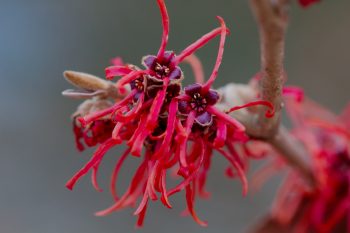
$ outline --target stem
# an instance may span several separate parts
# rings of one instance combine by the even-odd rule
[[[281,109],[283,105],[282,100],[282,92],[285,74],[284,66],[285,40],[286,31],[288,24],[287,16],[288,0],[250,0],[251,7],[259,28],[261,53],[261,64],[259,93],[262,100],[271,102],[275,109],[275,116],[271,118],[266,118],[264,109],[260,110],[256,118],[245,122],[250,125],[246,126],[247,132],[250,136],[264,140],[272,145],[285,159],[288,164],[297,169],[300,173],[311,186],[315,186],[315,180],[310,165],[304,159],[307,152],[288,132],[284,127],[280,126],[280,121]]]
[[[261,53],[260,90],[259,90],[261,98],[272,103],[275,109],[275,116],[272,118],[266,118],[263,111],[260,112],[257,121],[256,126],[250,134],[254,135],[255,137],[267,139],[272,137],[278,130],[280,122],[280,113],[282,105],[282,90],[285,73],[284,69],[285,35],[287,27],[287,4],[286,0],[279,0],[275,1],[267,0],[250,0],[251,7],[259,27]]]

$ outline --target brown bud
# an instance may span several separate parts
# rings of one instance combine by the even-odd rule
[[[65,71],[63,74],[66,80],[75,86],[79,88],[79,90],[73,90],[69,89],[62,92],[62,95],[72,98],[91,98],[95,96],[116,98],[120,97],[117,88],[113,84],[113,83],[102,79],[96,76],[89,74],[80,72],[72,71]]]

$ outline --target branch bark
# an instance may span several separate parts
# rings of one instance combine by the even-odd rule
[[[261,98],[270,102],[274,105],[276,111],[275,117],[271,119],[266,118],[262,109],[258,114],[258,117],[254,120],[250,120],[247,126],[247,131],[250,135],[264,140],[272,145],[279,154],[283,156],[286,162],[297,170],[312,187],[316,187],[316,180],[310,166],[305,159],[307,153],[304,147],[294,139],[280,123],[281,111],[283,106],[282,97],[282,90],[284,82],[285,73],[284,66],[285,42],[285,37],[288,24],[288,0],[250,0],[251,7],[259,28],[261,53],[261,78],[259,81],[259,93]],[[259,225],[254,227],[251,232],[255,233],[276,232],[290,232],[289,229],[279,225],[274,219],[268,217]]]
[[[246,121],[247,132],[250,136],[264,140],[272,145],[285,159],[288,164],[297,169],[300,173],[311,186],[315,186],[315,179],[310,165],[306,162],[305,158],[307,154],[306,150],[296,141],[280,123],[281,114],[281,110],[283,106],[282,97],[282,91],[285,78],[284,62],[285,46],[285,39],[288,23],[288,14],[289,0],[250,0],[250,4],[254,15],[258,25],[260,38],[261,56],[261,67],[259,83],[259,94],[262,99],[268,101],[274,105],[275,109],[275,116],[272,118],[266,118],[264,109],[261,109],[257,117]]]
[[[262,110],[259,115],[253,131],[249,132],[252,135],[258,138],[269,139],[277,133],[280,122],[280,114],[282,106],[282,90],[285,74],[284,65],[285,43],[285,36],[288,23],[287,16],[287,7],[288,5],[286,0],[250,0],[251,7],[259,28],[261,55],[261,64],[259,92],[262,99],[266,100],[273,104],[275,108],[275,116],[272,118],[266,118],[265,114]]]

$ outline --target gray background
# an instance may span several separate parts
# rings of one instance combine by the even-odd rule
[[[158,49],[161,32],[159,11],[154,0],[99,0],[0,0],[0,195],[0,233],[53,233],[134,232],[135,218],[131,216],[131,209],[103,218],[94,217],[93,212],[106,207],[112,203],[109,193],[97,193],[92,189],[88,176],[78,184],[74,193],[64,189],[65,182],[88,158],[91,150],[79,155],[75,150],[69,117],[79,102],[60,97],[60,92],[70,86],[62,79],[62,71],[66,69],[80,70],[102,76],[110,58],[117,55],[123,56],[127,62],[138,64],[143,55],[153,53]],[[349,11],[350,0],[326,0],[322,3],[305,11],[293,4],[287,44],[286,68],[289,74],[289,84],[303,85],[307,94],[335,111],[339,111],[349,99],[350,17]],[[223,15],[232,32],[227,41],[224,59],[216,86],[229,82],[246,82],[259,68],[258,34],[246,0],[168,0],[167,4],[171,18],[170,48],[179,51],[200,36],[217,26],[216,15]],[[145,221],[145,227],[138,232],[241,232],[267,210],[277,186],[276,180],[267,184],[259,193],[241,198],[240,182],[224,179],[225,160],[215,157],[210,174],[208,189],[213,193],[210,201],[198,201],[197,208],[200,217],[209,221],[209,228],[200,228],[190,219],[178,216],[185,205],[182,193],[172,200],[175,210],[169,210],[158,203],[152,203]],[[212,69],[216,54],[217,39],[197,53],[204,63],[206,74]],[[106,187],[110,171],[118,153],[111,153],[104,162],[100,182]],[[125,188],[128,180],[127,175],[135,167],[137,160],[133,158],[123,170],[120,185]],[[186,73],[190,73],[188,68],[184,67]]]

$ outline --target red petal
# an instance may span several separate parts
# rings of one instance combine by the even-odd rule
[[[104,191],[99,187],[98,183],[97,178],[100,162],[101,164],[101,159],[97,164],[93,166],[92,174],[91,179],[92,184],[96,191],[100,192]]]
[[[103,158],[105,154],[109,149],[117,144],[116,140],[110,139],[104,143],[100,145],[96,151],[93,156],[87,164],[81,169],[66,183],[66,187],[71,190],[72,190],[76,182],[83,176],[98,162]]]
[[[224,146],[225,144],[227,132],[227,128],[225,123],[219,120],[218,122],[217,120],[217,128],[218,126],[216,133],[216,138],[214,140],[214,144],[213,142],[214,147],[219,148]]]
[[[187,207],[193,218],[198,224],[204,227],[207,227],[207,222],[200,220],[196,213],[194,209],[194,198],[193,191],[190,185],[189,184],[186,188],[186,195]]]
[[[224,113],[220,111],[214,107],[212,106],[208,106],[207,109],[207,111],[212,113],[214,115],[218,117],[218,119],[224,121],[225,123],[234,127],[239,131],[243,132],[245,131],[245,127],[238,121],[232,117],[231,117],[227,114]]]
[[[134,203],[138,197],[140,192],[142,191],[140,183],[143,183],[145,180],[144,174],[147,165],[144,161],[137,170],[134,176],[128,189],[124,194],[118,201],[108,208],[104,210],[95,213],[96,216],[104,216],[110,214],[115,211],[119,210],[126,207],[126,206]]]
[[[169,113],[168,117],[167,126],[165,133],[165,136],[163,141],[157,152],[154,154],[154,158],[158,158],[162,155],[166,155],[170,149],[170,145],[171,141],[175,128],[176,119],[177,107],[178,106],[177,101],[176,99],[173,99],[170,104],[169,107]]]
[[[169,83],[169,80],[165,79],[163,83],[163,89],[156,94],[158,95],[154,98],[152,106],[149,113],[146,126],[149,130],[153,130],[157,123],[158,117],[164,102],[166,95],[166,90]]]
[[[217,149],[231,164],[236,170],[239,177],[242,183],[243,189],[243,196],[246,196],[248,189],[248,183],[243,169],[238,162],[231,157],[227,152],[221,149]]]
[[[164,1],[165,0],[157,0],[158,6],[159,6],[162,18],[162,20],[163,32],[161,45],[158,52],[157,57],[163,57],[168,40],[169,32],[169,18],[166,7]]]
[[[188,56],[192,54],[197,50],[202,47],[211,40],[221,33],[221,28],[217,28],[206,34],[199,39],[197,41],[190,45],[186,48],[177,56],[176,55],[176,60],[175,64],[177,64],[181,62]]]
[[[145,74],[147,74],[150,72],[147,70],[140,70],[136,71],[133,71],[119,79],[116,84],[118,86],[116,87],[121,87],[126,84],[131,82],[136,79]]]
[[[145,206],[142,210],[139,215],[139,218],[138,218],[136,227],[139,228],[143,226],[143,224],[144,220],[148,205],[148,200]]]
[[[168,196],[166,188],[166,170],[164,169],[162,170],[161,179],[161,194],[162,192],[161,200],[164,205],[169,208],[173,208],[172,207],[168,199]]]
[[[116,184],[119,172],[123,163],[130,152],[130,148],[126,150],[119,159],[112,173],[110,184],[110,190],[113,197],[116,202],[117,200],[118,202],[119,198],[117,194],[116,188]]]
[[[129,68],[131,67],[125,66],[110,66],[105,69],[105,74],[107,79],[113,79],[115,77],[120,76],[124,76],[130,74],[133,70]]]
[[[269,108],[266,112],[266,117],[270,118],[274,116],[274,107],[269,101],[259,100],[260,101],[256,101],[250,102],[246,104],[239,106],[232,107],[231,109],[226,112],[228,113],[239,110],[239,109],[251,107],[256,106],[265,106]]]
[[[209,90],[211,86],[215,80],[217,76],[219,68],[221,64],[223,56],[225,42],[227,31],[226,25],[222,17],[217,16],[217,18],[220,22],[221,26],[221,31],[220,29],[221,35],[218,53],[215,65],[211,75],[209,79],[205,84],[203,87],[203,91],[205,92],[209,91]]]
[[[134,90],[127,96],[124,99],[117,103],[113,106],[109,108],[105,109],[101,111],[95,112],[84,117],[82,117],[78,118],[78,119],[84,128],[87,124],[91,123],[91,122],[107,115],[111,114],[127,104],[133,97],[136,93],[136,90]]]

